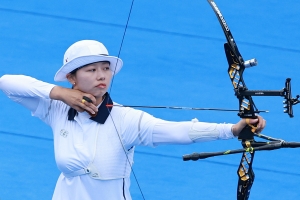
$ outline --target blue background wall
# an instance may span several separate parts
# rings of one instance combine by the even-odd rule
[[[124,62],[123,70],[115,77],[111,91],[113,100],[123,104],[138,105],[156,105],[231,108],[238,108],[238,103],[233,94],[232,87],[227,74],[227,63],[223,48],[225,38],[218,21],[206,0],[181,1],[135,0],[120,56]],[[25,74],[52,83],[54,74],[61,65],[64,52],[74,42],[83,39],[95,39],[104,43],[112,56],[118,54],[131,4],[129,0],[94,1],[88,0],[83,1],[55,0],[51,1],[17,0],[1,1],[0,8],[0,74]],[[283,89],[285,78],[292,77],[293,95],[300,94],[300,72],[299,68],[300,56],[300,22],[300,1],[233,0],[229,1],[216,1],[234,36],[240,51],[245,60],[257,57],[259,65],[244,72],[244,79],[249,89]],[[236,139],[184,146],[162,146],[155,148],[137,147],[135,158],[134,171],[146,199],[235,199],[237,180],[236,169],[242,155],[234,155],[212,158],[195,162],[183,162],[180,156],[194,152],[217,151],[242,147]],[[0,200],[31,199],[51,199],[59,172],[55,164],[51,129],[37,119],[31,117],[30,112],[11,101],[4,95],[0,94]],[[258,152],[253,165],[256,176],[250,198],[255,200],[276,199],[296,199],[300,197],[299,149],[284,149],[270,152]],[[292,141],[300,141],[298,128],[300,116],[300,107],[294,106],[295,117],[291,119],[282,112],[282,97],[254,97],[258,109],[271,111],[267,114],[262,114],[268,124],[264,134]],[[177,121],[190,120],[196,117],[201,121],[212,122],[235,122],[239,120],[235,112],[194,111],[151,109],[146,109],[147,112],[164,119]],[[136,180],[132,179],[132,199],[142,199]],[[70,87],[66,83],[55,84]]]

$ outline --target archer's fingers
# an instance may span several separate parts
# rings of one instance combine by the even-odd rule
[[[92,95],[85,93],[83,93],[83,95],[82,99],[83,99],[90,103],[96,104],[96,98]]]
[[[249,124],[253,124],[256,128],[256,131],[254,132],[259,133],[265,128],[266,123],[266,119],[265,121],[261,116],[257,116],[257,118],[255,119],[249,119]]]
[[[265,120],[260,116],[258,116],[258,118],[257,131],[260,132],[265,128],[266,124],[266,120]]]
[[[87,102],[85,99],[82,99],[81,104],[80,102],[79,107],[85,111],[86,111],[91,115],[93,116],[96,115],[96,114],[98,110],[96,111],[94,111],[95,107],[97,110],[97,107],[92,103]]]
[[[94,104],[96,104],[96,100],[94,96],[88,94],[83,96],[81,101],[82,105],[82,109],[83,107],[84,109],[92,114],[94,114],[98,112],[98,109],[96,105]]]
[[[75,106],[73,107],[76,111],[81,112],[86,111],[84,109],[79,106]]]
[[[261,116],[257,116],[257,118],[255,119],[247,119],[246,121],[248,120],[247,124],[248,123],[254,126],[255,126],[256,131],[254,132],[259,133],[265,128],[266,123],[266,119],[265,121]]]

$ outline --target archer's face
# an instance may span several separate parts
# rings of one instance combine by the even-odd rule
[[[110,85],[112,77],[112,71],[110,70],[110,66],[109,62],[96,62],[98,63],[93,63],[81,68],[77,70],[76,74],[73,77],[75,83],[74,89],[77,89],[83,92],[85,92],[94,95],[97,100],[97,102],[102,100],[102,96],[106,93]]]

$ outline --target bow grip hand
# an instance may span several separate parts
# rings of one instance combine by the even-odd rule
[[[266,120],[265,120],[260,116],[256,116],[256,118],[252,119],[248,118],[242,119],[236,124],[234,124],[232,128],[232,132],[235,136],[239,136],[239,139],[253,139],[253,134],[256,133],[260,133],[264,128],[266,124]]]

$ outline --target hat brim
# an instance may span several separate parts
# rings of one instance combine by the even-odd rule
[[[95,55],[92,55],[88,56],[83,56],[76,58],[65,64],[58,70],[54,77],[54,81],[67,81],[66,75],[76,69],[85,65],[86,65],[97,62],[104,61],[109,61],[111,70],[113,73],[113,75],[117,74],[121,69],[123,65],[123,61],[122,60],[118,58],[113,56]]]

